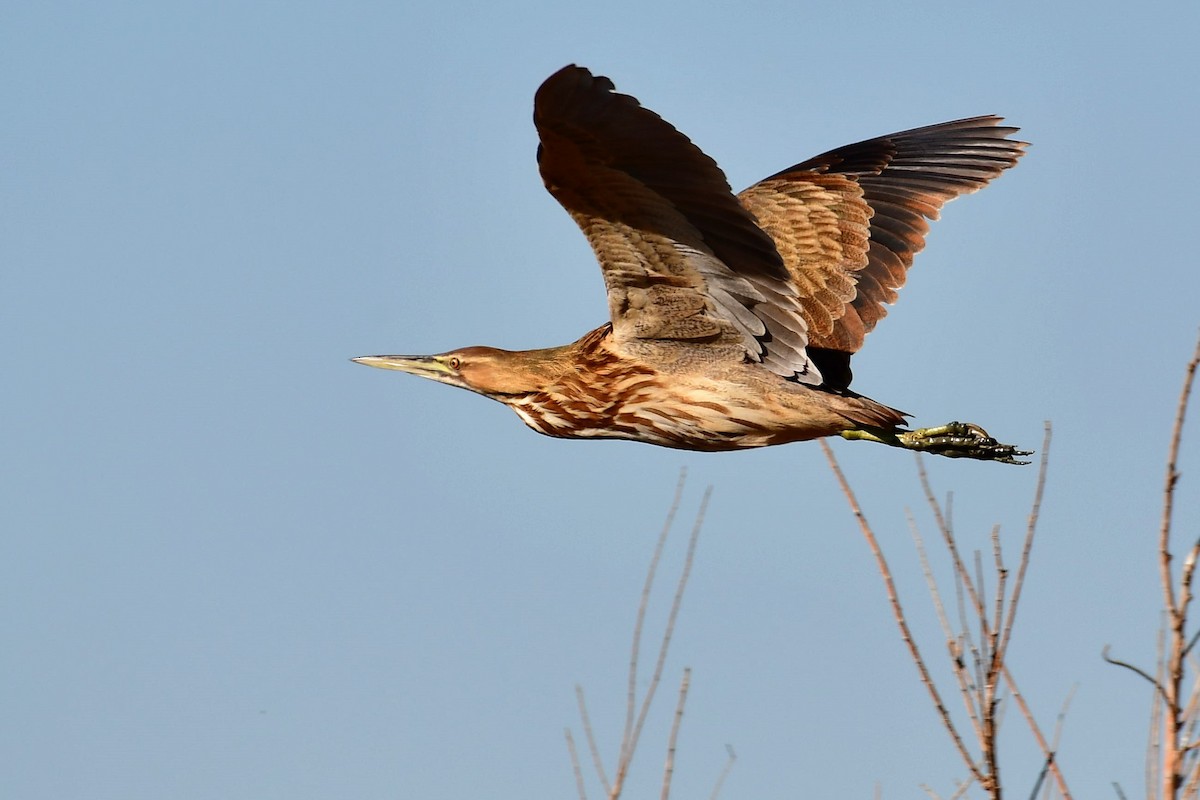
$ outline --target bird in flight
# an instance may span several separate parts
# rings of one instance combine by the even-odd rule
[[[1019,160],[1027,144],[1007,138],[1016,131],[994,116],[982,116],[909,130],[841,147],[776,173],[735,195],[717,164],[675,128],[629,95],[619,94],[610,80],[571,64],[547,78],[535,95],[534,120],[540,139],[537,160],[545,186],[579,225],[595,252],[606,286],[610,320],[571,345],[513,352],[479,345],[428,356],[384,355],[355,358],[360,364],[405,372],[482,394],[511,407],[530,428],[553,437],[627,439],[686,450],[725,451],[838,436],[949,456],[1013,463],[1029,453],[996,441],[977,425],[957,422],[910,431],[904,413],[852,391],[850,361],[905,283],[908,268],[944,202],[981,188]]]

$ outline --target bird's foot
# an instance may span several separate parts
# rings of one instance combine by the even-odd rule
[[[851,440],[868,440],[916,451],[928,452],[952,458],[968,458],[1014,464],[1030,464],[1019,457],[1029,455],[1032,451],[1022,451],[1011,445],[1001,444],[980,427],[971,423],[951,422],[944,425],[908,431],[895,431],[866,428],[841,432],[842,437]]]

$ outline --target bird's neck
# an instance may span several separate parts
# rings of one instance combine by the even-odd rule
[[[510,396],[503,399],[530,427],[542,433],[558,437],[621,436],[613,428],[620,411],[656,373],[654,369],[621,357],[610,348],[611,325],[607,324],[590,332],[572,344],[540,351],[525,351],[531,364],[535,364],[540,382],[535,390]]]

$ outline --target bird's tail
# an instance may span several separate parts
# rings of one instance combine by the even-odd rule
[[[856,427],[863,426],[888,430],[904,429],[907,425],[906,418],[911,415],[877,402],[867,397],[848,392],[845,401],[844,407],[839,409],[839,413]]]

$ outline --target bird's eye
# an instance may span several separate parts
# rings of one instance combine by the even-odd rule
[[[461,365],[461,359],[455,356],[450,358],[448,362],[450,368],[457,371]]]

